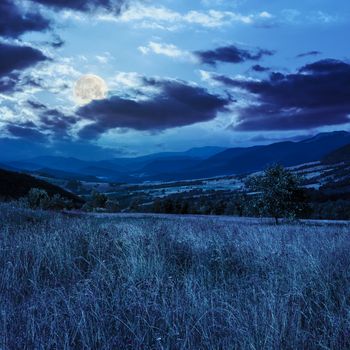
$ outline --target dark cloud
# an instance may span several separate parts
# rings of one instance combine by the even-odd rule
[[[31,0],[37,3],[57,9],[69,9],[86,12],[94,11],[98,9],[103,9],[110,12],[119,13],[122,9],[129,1],[127,0]]]
[[[18,125],[9,124],[6,128],[9,134],[10,133],[12,136],[17,137],[22,139],[31,140],[37,142],[45,142],[46,138],[46,135],[41,132],[33,125]]]
[[[30,107],[36,110],[45,110],[47,109],[46,105],[36,101],[28,100],[27,103],[29,106]]]
[[[311,56],[316,56],[322,54],[320,51],[310,51],[308,52],[302,53],[296,56],[297,58],[301,58]]]
[[[7,75],[11,73],[16,70],[22,70],[27,68],[39,62],[48,59],[41,51],[28,46],[18,46],[4,43],[0,43],[0,50],[1,54],[0,65],[0,77]]]
[[[48,29],[50,26],[50,21],[42,16],[39,12],[33,11],[35,10],[24,11],[21,7],[17,6],[14,0],[0,0],[0,36],[11,38],[17,38],[22,34],[26,32],[33,31],[42,31]]]
[[[107,131],[114,128],[129,128],[139,130],[151,130],[155,131],[170,128],[187,125],[210,120],[216,117],[217,113],[225,110],[227,105],[231,102],[227,97],[227,99],[211,94],[206,90],[200,87],[189,85],[181,81],[176,81],[145,79],[144,83],[149,86],[153,86],[159,89],[159,93],[149,99],[136,101],[134,100],[122,98],[118,96],[113,96],[105,100],[95,101],[79,109],[77,114],[94,122],[80,131],[80,136],[84,138],[94,138]]]
[[[342,74],[343,73],[348,73],[349,68],[350,66],[349,64],[339,60],[325,59],[327,60],[322,60],[309,64],[305,65],[304,67],[300,68],[299,72],[310,74],[317,74],[323,77],[328,74],[338,73]]]
[[[57,35],[54,35],[52,42],[48,43],[52,46],[51,47],[58,49],[56,48],[61,48],[65,43],[62,39],[62,38]]]
[[[45,105],[39,102],[30,100],[27,102],[28,106],[34,110],[39,120],[39,126],[40,132],[47,132],[50,137],[55,138],[60,138],[69,137],[69,132],[72,126],[76,124],[79,119],[75,116],[70,116],[57,109],[50,109]]]
[[[252,65],[251,69],[256,72],[262,73],[265,72],[270,71],[270,68],[262,66],[258,64],[253,66]]]
[[[219,62],[234,63],[241,63],[247,61],[258,61],[264,57],[262,56],[270,56],[274,54],[272,51],[261,49],[256,49],[253,51],[248,50],[239,48],[233,45],[224,47],[220,47],[213,50],[201,51],[197,51],[193,53],[199,58],[202,63],[211,65],[215,65]]]
[[[54,110],[49,110],[42,114],[40,120],[42,129],[50,131],[54,137],[69,137],[68,132],[71,128],[77,122],[77,118],[72,116],[66,116],[61,112],[57,110],[53,109]]]
[[[37,31],[44,31],[51,28],[51,21],[43,16],[38,10],[38,7],[32,5],[37,4],[53,8],[57,10],[64,9],[69,9],[78,11],[91,12],[100,9],[117,14],[129,3],[129,0],[33,0],[26,6],[13,0],[0,0],[0,36],[8,38],[17,38],[26,32]],[[54,41],[53,46],[58,45],[59,47],[62,45],[62,41]]]
[[[329,125],[336,125],[350,123],[350,64],[341,61],[328,59],[319,61],[305,66],[294,74],[272,73],[267,80],[255,81],[249,80],[245,81],[233,79],[225,76],[217,76],[213,78],[227,86],[239,88],[251,93],[256,99],[255,103],[240,110],[238,124],[233,127],[238,130],[256,131],[261,130],[288,130],[309,129]]]

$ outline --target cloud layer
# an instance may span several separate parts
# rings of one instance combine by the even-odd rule
[[[317,56],[323,54],[319,51],[314,50],[312,51],[304,52],[297,55],[296,58],[302,58],[312,56]]]
[[[239,111],[238,123],[233,126],[236,130],[252,131],[273,130],[292,130],[307,129],[330,125],[337,125],[349,123],[350,107],[350,64],[337,60],[327,59],[303,66],[294,74],[271,73],[268,79],[257,81],[236,79],[218,75],[214,76],[215,80],[229,87],[238,88],[250,93],[255,99],[247,106]]]
[[[258,61],[265,56],[269,56],[273,55],[273,52],[269,50],[259,49],[252,51],[244,49],[239,48],[233,44],[228,46],[220,47],[213,50],[201,51],[194,52],[199,59],[202,63],[210,65],[215,65],[219,62],[232,63],[241,63],[247,61]]]
[[[58,9],[68,9],[86,12],[94,11],[98,9],[103,9],[105,10],[119,13],[124,5],[125,5],[130,1],[126,0],[31,0],[40,4]]]
[[[18,7],[13,0],[1,0],[0,5],[0,36],[11,38],[16,38],[26,32],[33,31],[42,31],[48,29],[50,25],[50,21],[42,16],[38,11],[31,10],[27,11],[22,8]]]
[[[22,70],[39,62],[48,59],[41,51],[28,46],[20,46],[3,43],[0,43],[1,60],[0,61],[0,76],[7,75],[11,73],[16,70]]]
[[[181,13],[162,6],[148,6],[139,3],[131,7],[123,13],[119,20],[123,22],[135,22],[139,27],[160,30],[168,30],[172,31],[177,30],[185,26],[192,25],[208,28],[217,28],[234,24],[254,25],[267,26],[273,18],[271,14],[265,11],[258,13],[254,13],[245,15],[236,12],[215,10],[201,11],[194,10]],[[111,20],[111,17],[102,18]]]
[[[141,100],[134,100],[113,96],[105,100],[95,101],[79,109],[77,114],[82,117],[90,120],[94,122],[81,130],[80,136],[84,138],[94,138],[107,131],[114,128],[129,128],[139,130],[160,130],[202,122],[210,120],[216,117],[218,112],[223,111],[230,102],[229,100],[210,93],[203,88],[191,85],[181,81],[167,80],[144,79],[144,84],[159,90],[154,96]]]

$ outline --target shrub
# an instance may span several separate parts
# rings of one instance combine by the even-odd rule
[[[89,201],[90,205],[94,208],[105,208],[106,204],[106,203],[108,199],[106,195],[94,190],[93,192],[92,190],[91,196]]]
[[[114,212],[118,212],[120,211],[120,207],[119,202],[111,200],[107,200],[105,204],[105,207],[107,211],[112,213]]]
[[[65,198],[58,194],[54,194],[51,198],[46,191],[41,189],[34,188],[29,191],[28,196],[20,198],[17,202],[19,207],[26,207],[31,209],[54,210],[72,209],[74,207],[74,203],[70,200]]]
[[[29,206],[32,209],[47,209],[49,205],[50,199],[50,198],[46,191],[41,189],[35,188],[31,188],[26,198]]]
[[[93,207],[90,202],[86,202],[82,207],[82,209],[81,207],[82,211],[88,212],[92,212],[94,208]]]
[[[47,209],[54,210],[58,210],[69,209],[73,208],[73,204],[71,200],[66,199],[62,197],[58,194],[55,194],[54,196],[50,198],[48,203],[47,205]]]
[[[75,193],[79,192],[81,190],[82,186],[82,182],[74,179],[71,180],[67,181],[66,186],[67,189]]]

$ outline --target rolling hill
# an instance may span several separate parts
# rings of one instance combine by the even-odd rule
[[[8,200],[11,199],[17,199],[27,195],[31,188],[39,188],[44,190],[51,196],[58,194],[67,199],[71,200],[77,204],[82,204],[83,200],[77,196],[59,187],[47,182],[26,174],[0,169],[0,197]]]
[[[297,142],[290,141],[249,147],[232,148],[212,147],[193,148],[185,152],[164,152],[131,158],[114,158],[101,161],[88,161],[75,158],[50,156],[31,158],[13,162],[3,162],[5,167],[24,170],[35,174],[43,169],[54,176],[56,171],[58,177],[65,172],[72,178],[81,180],[85,177],[95,177],[97,181],[108,182],[120,182],[137,183],[147,181],[170,181],[196,179],[237,174],[243,174],[263,170],[268,164],[279,163],[285,166],[292,166],[321,160],[328,155],[333,158],[338,157],[347,152],[347,148],[339,150],[338,149],[350,144],[350,133],[345,131],[322,133],[310,138]],[[338,153],[332,154],[336,149]]]
[[[335,132],[319,134],[314,137],[298,142],[281,142],[263,146],[256,146],[245,148],[231,148],[217,154],[182,172],[174,174],[163,174],[163,179],[188,179],[247,173],[258,171],[273,163],[278,163],[287,166],[292,166],[304,163],[307,163],[319,160],[331,152],[345,145],[350,143],[350,133],[343,131]]]
[[[343,162],[350,162],[350,143],[345,146],[338,149],[326,155],[322,160],[323,163],[326,164],[333,164]]]
[[[20,161],[10,161],[4,162],[4,166],[14,169],[24,170],[35,174],[45,168],[46,173],[54,174],[55,170],[59,173],[69,173],[71,178],[79,179],[83,176],[93,176],[105,181],[122,181],[129,182],[138,181],[146,176],[154,176],[165,171],[177,172],[225,150],[223,147],[209,147],[194,148],[184,152],[164,152],[131,158],[116,158],[100,161],[87,161],[71,157],[49,156],[43,156],[27,159]]]

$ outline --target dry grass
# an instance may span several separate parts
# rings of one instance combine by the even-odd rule
[[[68,218],[54,213],[32,212],[1,204],[0,209],[0,349],[223,349],[350,349],[350,226],[273,225],[237,224],[208,218],[144,219],[120,219]]]

